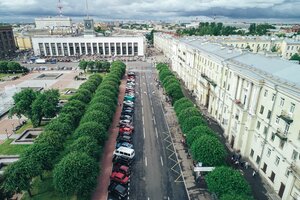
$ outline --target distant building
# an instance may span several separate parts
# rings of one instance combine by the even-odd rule
[[[15,37],[15,41],[16,45],[20,51],[21,50],[32,49],[32,47],[31,36],[16,35]]]
[[[16,49],[15,40],[14,42],[14,37],[13,33],[12,28],[11,26],[0,26],[0,58],[2,58],[10,55],[14,53]]]
[[[88,18],[84,20],[84,36],[73,37],[71,36],[40,36],[32,37],[32,43],[35,55],[44,56],[75,56],[88,55],[111,56],[144,56],[145,52],[145,44],[146,44],[144,36],[127,36],[105,37],[97,37],[97,36],[94,30],[94,23],[92,19]]]

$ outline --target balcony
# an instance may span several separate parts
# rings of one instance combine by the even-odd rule
[[[277,136],[282,140],[285,141],[287,141],[287,135],[288,133],[284,131],[283,131],[279,128],[277,128],[277,130],[275,134]]]
[[[201,77],[202,77],[208,81],[213,87],[216,87],[217,85],[214,81],[209,78],[203,73],[201,73]]]
[[[292,115],[292,114],[285,112],[287,111],[282,110],[280,115],[278,117],[285,121],[287,124],[291,124],[293,122]]]
[[[234,103],[240,107],[240,108],[244,109],[244,104],[242,104],[240,100],[236,99],[235,98]]]

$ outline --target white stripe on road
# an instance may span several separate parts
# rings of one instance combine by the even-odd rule
[[[154,119],[154,125],[156,125],[156,121],[154,116],[153,121]]]
[[[145,128],[143,128],[143,134],[145,140]]]
[[[144,110],[142,106],[142,115],[144,115]]]
[[[161,155],[160,158],[162,166],[163,166],[163,161]]]
[[[150,99],[150,104],[152,107],[152,101]]]
[[[157,127],[155,127],[156,138],[157,137],[158,139],[158,134]]]
[[[152,114],[154,114],[154,110],[152,106],[151,108],[152,112]]]
[[[145,157],[145,166],[147,166],[147,157]]]
[[[144,127],[144,114],[142,117],[142,122]]]

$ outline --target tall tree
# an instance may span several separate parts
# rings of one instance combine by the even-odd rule
[[[84,70],[85,73],[88,63],[86,62],[88,61],[83,60],[82,59],[79,63],[79,68],[83,70]]]

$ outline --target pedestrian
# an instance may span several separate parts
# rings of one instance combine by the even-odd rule
[[[252,176],[255,177],[256,175],[256,170],[253,170]]]
[[[245,169],[248,169],[249,165],[250,164],[246,161],[244,164]]]

